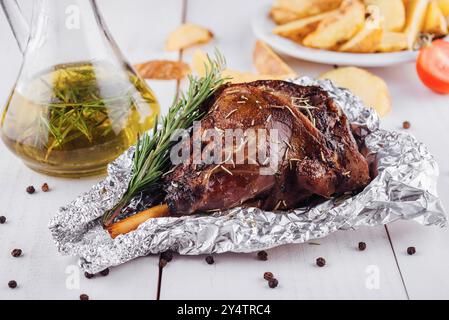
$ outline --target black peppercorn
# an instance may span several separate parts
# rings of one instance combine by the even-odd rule
[[[324,267],[326,263],[325,259],[321,257],[320,257],[316,259],[316,262],[317,266],[322,267]]]
[[[89,296],[86,294],[81,294],[80,296],[80,300],[87,301],[85,300],[89,300]]]
[[[88,279],[90,279],[94,277],[96,275],[86,272],[85,271],[84,276]]]
[[[366,248],[366,243],[364,242],[359,242],[358,247],[358,248],[360,251],[364,251]]]
[[[34,186],[29,186],[26,188],[26,192],[29,194],[32,194],[36,191],[35,190]]]
[[[266,251],[262,250],[263,251],[259,251],[257,254],[258,259],[262,261],[264,261],[268,260],[268,255]]]
[[[8,282],[8,287],[12,289],[16,288],[17,286],[17,282],[14,280],[12,280]]]
[[[270,280],[274,278],[274,276],[272,272],[265,272],[263,276],[265,280],[269,281]]]
[[[159,266],[161,269],[165,267],[167,265],[167,261],[164,259],[160,259],[159,262]]]
[[[206,261],[209,265],[214,264],[214,260],[213,256],[209,255],[205,258]]]
[[[103,276],[107,276],[108,275],[110,270],[108,269],[110,268],[107,268],[101,271],[100,272],[101,275]]]
[[[47,183],[45,183],[41,186],[41,190],[44,192],[48,192],[49,191],[49,187]]]
[[[4,224],[6,221],[6,217],[4,216],[0,216],[0,224]]]
[[[14,257],[20,257],[22,254],[22,250],[20,249],[14,249],[13,251],[12,249],[11,255]]]
[[[414,255],[416,252],[416,248],[414,247],[408,247],[407,249],[407,253],[410,255]]]
[[[274,278],[273,278],[269,280],[268,284],[270,288],[276,288],[278,285],[278,280]]]

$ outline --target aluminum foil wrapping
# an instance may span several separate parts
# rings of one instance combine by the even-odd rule
[[[330,81],[319,81],[303,77],[292,81],[301,85],[319,85],[329,93],[345,112],[351,123],[366,135],[366,142],[370,155],[376,157],[378,176],[360,193],[332,199],[311,208],[302,208],[282,213],[267,212],[256,208],[237,208],[208,215],[195,215],[178,218],[172,217],[147,220],[136,230],[113,239],[102,227],[99,218],[117,203],[126,190],[130,179],[134,147],[130,149],[108,166],[108,177],[66,206],[61,208],[50,222],[49,227],[58,249],[61,253],[80,257],[80,267],[92,274],[108,267],[118,265],[140,256],[162,252],[170,249],[187,255],[233,252],[250,252],[291,243],[301,243],[326,236],[338,230],[385,224],[398,219],[414,220],[424,225],[446,226],[447,220],[446,215],[437,195],[436,187],[439,170],[435,160],[425,147],[409,134],[379,129],[379,120],[376,112],[364,106],[361,101],[347,90],[335,87]]]

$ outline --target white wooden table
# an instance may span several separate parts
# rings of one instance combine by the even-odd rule
[[[0,227],[0,299],[78,299],[81,293],[86,293],[93,299],[215,299],[305,299],[309,298],[376,299],[449,299],[449,230],[417,225],[413,222],[398,222],[387,226],[348,232],[339,232],[319,241],[320,245],[303,244],[280,247],[269,251],[269,260],[265,262],[258,261],[253,254],[225,254],[215,256],[215,265],[206,264],[203,257],[176,257],[159,275],[158,258],[154,256],[142,258],[112,269],[109,276],[86,280],[76,266],[77,258],[60,256],[56,251],[47,228],[48,221],[58,208],[73,199],[101,178],[70,180],[47,177],[30,171],[0,143],[0,215],[7,215],[8,222]],[[211,29],[217,38],[204,49],[211,50],[215,45],[226,55],[230,68],[246,71],[252,70],[251,55],[255,40],[250,27],[250,18],[255,8],[271,0],[229,0],[225,1],[195,0],[132,0],[99,0],[99,4],[112,33],[125,55],[132,62],[163,58],[189,61],[192,51],[188,50],[182,54],[164,52],[163,48],[166,35],[183,21],[198,23]],[[449,209],[449,96],[439,96],[430,92],[420,83],[412,63],[387,69],[371,70],[387,81],[393,98],[393,112],[382,121],[385,128],[401,130],[403,120],[411,121],[411,132],[428,146],[439,162],[441,174],[438,190],[445,206]],[[5,102],[20,67],[21,56],[3,14],[0,14],[0,101]],[[150,82],[165,110],[171,101],[177,87],[176,82]],[[331,67],[292,60],[286,59],[300,74],[315,76]],[[266,271],[272,271],[279,280],[279,288],[269,289],[261,275]],[[50,184],[51,192],[28,195],[25,191],[26,186],[35,185],[38,189],[43,182]],[[313,264],[318,256],[326,257],[327,267],[319,268]],[[24,253],[20,258],[11,258],[10,251],[20,247]],[[407,246],[416,246],[417,254],[411,257],[406,254]],[[367,242],[367,251],[360,252],[356,248],[359,241]],[[14,278],[18,283],[18,288],[9,290],[7,283]]]

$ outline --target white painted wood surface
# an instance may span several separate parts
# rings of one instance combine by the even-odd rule
[[[77,259],[72,257],[61,257],[52,242],[47,226],[50,218],[60,206],[66,204],[102,178],[100,177],[76,180],[61,179],[48,177],[35,173],[27,168],[0,143],[0,187],[2,191],[0,197],[0,215],[7,215],[8,222],[0,227],[0,299],[79,299],[80,293],[86,293],[93,299],[156,299],[159,273],[157,257],[147,257],[111,270],[109,276],[87,280],[76,267]],[[106,1],[99,1],[99,5],[110,29],[124,54],[131,62],[138,62],[154,59],[178,59],[178,53],[165,53],[163,46],[167,31],[175,28],[180,22],[182,11],[182,1],[168,1],[162,6],[157,5],[155,1],[138,0],[130,1],[122,0]],[[4,103],[13,85],[21,63],[21,56],[3,13],[0,13],[0,31],[2,79],[0,83],[0,100]],[[163,106],[169,106],[176,91],[176,81],[153,81],[149,83]],[[44,193],[39,191],[35,194],[29,196],[25,191],[26,186],[34,185],[38,191],[43,182],[48,182],[52,192]],[[12,258],[10,252],[15,248],[21,248],[25,254],[19,258]],[[18,288],[14,290],[8,289],[7,282],[13,279],[18,282]],[[30,8],[31,0],[19,2],[26,8]]]
[[[307,244],[286,246],[269,250],[269,261],[258,261],[253,254],[227,254],[215,256],[215,265],[207,265],[203,257],[176,257],[162,272],[160,299],[229,299],[233,298],[274,299],[340,298],[345,299],[445,299],[449,298],[449,250],[445,249],[449,241],[449,230],[423,227],[413,222],[396,222],[386,228],[382,227],[337,233],[319,241],[320,245]],[[0,143],[0,215],[7,215],[8,223],[0,226],[0,299],[78,299],[79,293],[86,293],[93,299],[156,299],[159,273],[156,257],[142,258],[112,270],[109,276],[87,280],[80,274],[79,288],[72,288],[76,258],[58,256],[51,241],[47,226],[48,220],[59,206],[71,200],[101,178],[73,180],[50,178],[31,172]],[[246,71],[252,70],[252,50],[255,40],[250,28],[251,13],[256,6],[267,4],[271,0],[219,1],[197,0],[170,0],[164,1],[150,0],[98,0],[112,34],[125,54],[132,63],[153,59],[178,59],[178,53],[168,53],[163,50],[164,39],[182,20],[184,3],[186,20],[211,28],[216,37],[213,43],[203,48],[211,52],[215,46],[224,53],[231,68]],[[439,162],[441,171],[439,191],[444,204],[449,208],[449,97],[434,95],[419,83],[413,64],[386,69],[372,69],[389,83],[394,105],[393,112],[383,120],[383,127],[400,130],[403,120],[409,120],[412,125],[410,131],[428,146]],[[21,58],[4,16],[0,14],[1,71],[0,100],[5,102],[17,74]],[[151,81],[151,85],[166,111],[176,90],[176,83]],[[331,67],[285,58],[300,74],[314,76],[326,71]],[[279,287],[273,290],[268,288],[262,277],[264,271],[272,271],[280,282]],[[26,186],[32,184],[38,187],[47,181],[53,190],[48,193],[25,194]],[[10,251],[16,247],[24,249],[24,256],[17,259],[11,257]],[[319,268],[314,265],[315,259],[321,256],[327,259],[327,267]],[[14,290],[7,288],[7,281],[16,279],[20,287]],[[360,240],[367,243],[367,251],[361,252],[355,248]],[[417,250],[417,255],[409,256],[405,253],[407,247],[413,245]],[[182,58],[189,63],[193,50],[186,50]],[[378,286],[374,278],[375,274],[379,275]],[[30,0],[21,2],[29,6]]]

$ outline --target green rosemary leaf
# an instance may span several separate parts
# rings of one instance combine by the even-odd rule
[[[189,86],[186,93],[180,93],[176,100],[175,98],[166,116],[162,120],[159,129],[157,120],[151,135],[147,133],[142,136],[136,144],[133,165],[133,169],[132,176],[127,191],[119,203],[111,210],[103,215],[103,221],[106,225],[112,222],[115,217],[133,196],[146,189],[151,187],[161,179],[162,175],[170,169],[170,162],[169,160],[170,150],[174,143],[170,139],[175,130],[180,129],[187,129],[191,127],[194,121],[199,120],[202,116],[200,109],[201,104],[206,101],[225,80],[221,76],[221,72],[225,66],[225,59],[217,50],[214,59],[209,58],[208,64],[206,64],[206,73],[204,77],[200,78],[189,76]]]

